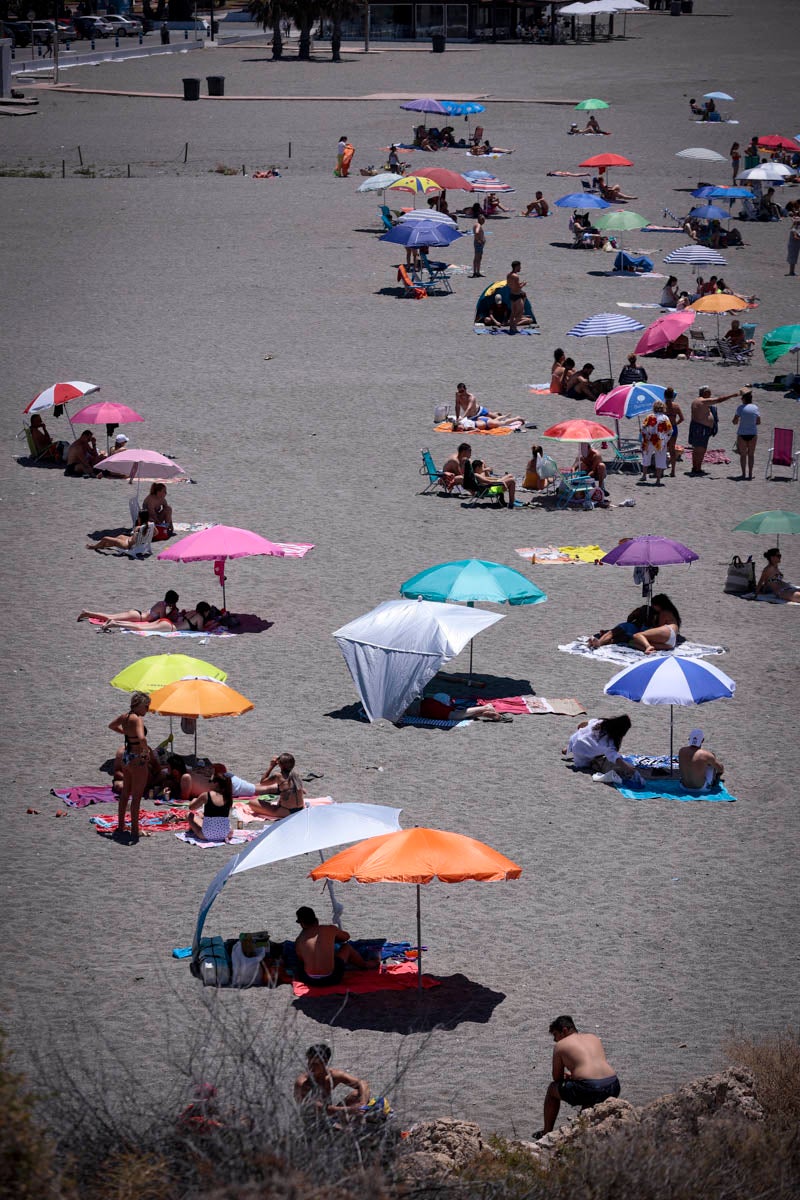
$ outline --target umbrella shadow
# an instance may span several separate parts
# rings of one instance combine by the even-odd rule
[[[507,676],[497,676],[474,670],[469,677],[466,672],[451,673],[439,671],[429,685],[447,689],[451,696],[465,698],[475,695],[475,690],[479,689],[481,699],[488,699],[531,694],[536,692],[529,678],[517,679]],[[472,682],[467,682],[468,677]]]
[[[327,712],[324,715],[333,719],[350,720],[364,723],[366,719],[363,708],[360,702],[355,702],[337,709]]]
[[[130,533],[130,525],[125,525],[89,532],[86,536],[91,539],[98,540],[105,536],[116,536]]]
[[[505,993],[494,991],[459,974],[438,979],[440,986],[419,992],[415,989],[364,995],[341,995],[295,998],[292,1007],[321,1024],[351,1030],[370,1030],[389,1033],[412,1034],[437,1030],[452,1031],[465,1023],[485,1024],[490,1021],[496,1007],[505,1000]]]

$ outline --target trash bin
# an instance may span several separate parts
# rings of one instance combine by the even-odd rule
[[[212,75],[207,77],[208,96],[224,96],[225,92],[225,76]]]
[[[670,15],[675,16],[681,15],[681,0],[671,0],[670,7]]]
[[[432,49],[433,53],[444,53],[446,46],[446,39],[444,34],[438,33],[432,35]]]
[[[681,5],[681,9],[682,13],[687,14],[693,14],[693,0],[682,0]]]
[[[200,97],[200,88],[201,80],[198,78],[183,78],[184,101],[197,101]]]

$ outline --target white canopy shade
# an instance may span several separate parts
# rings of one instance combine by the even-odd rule
[[[382,719],[397,721],[443,664],[458,654],[476,634],[503,619],[501,615],[474,608],[431,601],[402,599],[385,602],[334,632],[336,638],[370,721]]]

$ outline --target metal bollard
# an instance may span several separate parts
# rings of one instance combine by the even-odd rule
[[[90,40],[90,48],[93,53],[95,50],[95,39],[92,37]]]
[[[188,29],[184,29],[184,39],[188,41],[189,33]]]
[[[119,49],[119,34],[115,32],[115,48]]]
[[[143,43],[143,34],[141,31],[138,36],[139,45],[141,46]]]

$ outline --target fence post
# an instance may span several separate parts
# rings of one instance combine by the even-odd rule
[[[188,158],[188,151],[189,145],[188,140],[185,144],[184,157],[183,161],[186,165]]]
[[[129,162],[127,165],[127,177],[131,179],[131,170]]]
[[[78,145],[77,148],[79,158],[79,162],[82,167],[83,165],[83,161],[81,147],[82,146]]]
[[[62,160],[62,178],[65,178],[66,174],[66,165],[65,160]]]
[[[292,144],[290,140],[288,147],[288,158],[291,159],[292,155]]]

